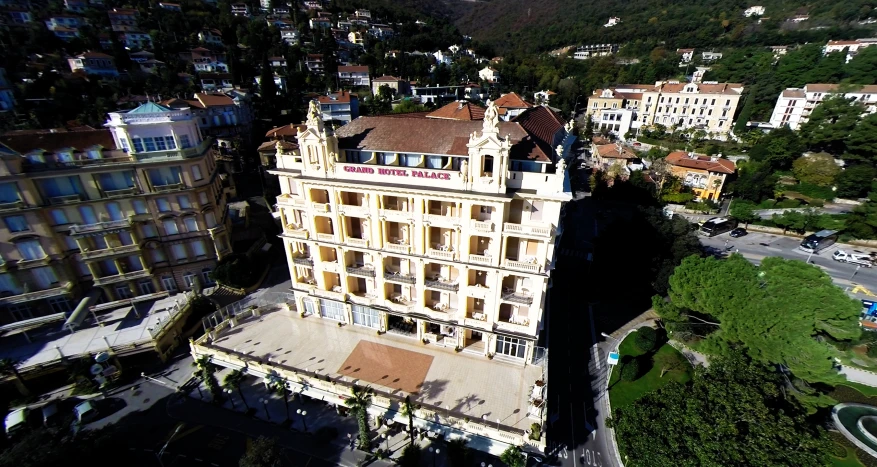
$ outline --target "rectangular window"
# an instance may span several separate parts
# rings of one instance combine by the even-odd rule
[[[192,208],[192,204],[190,200],[188,195],[182,195],[177,197],[177,200],[179,205],[181,209],[190,209]]]
[[[6,183],[0,183],[0,203],[12,203],[20,201],[20,199],[16,183],[12,182]]]
[[[184,218],[184,223],[186,227],[187,232],[195,232],[199,230],[198,227],[195,217],[191,217],[188,217]]]
[[[162,222],[166,235],[174,235],[179,233],[179,229],[175,221],[172,217],[171,219],[164,219]]]
[[[205,221],[208,229],[215,227],[217,224],[216,218],[214,213],[211,211],[212,212],[207,212],[205,215]]]
[[[378,311],[370,307],[358,305],[352,305],[352,315],[354,324],[371,328],[380,328],[380,315]]]
[[[164,151],[167,150],[167,145],[166,147],[165,141],[163,137],[158,137],[154,139],[155,143],[156,149],[160,151]]]
[[[104,276],[110,276],[119,274],[118,268],[113,260],[105,260],[100,262],[100,269],[104,274]]]
[[[9,216],[4,218],[5,223],[10,232],[15,233],[29,230],[29,227],[24,216],[18,215],[16,216]]]
[[[144,151],[144,147],[142,139],[138,138],[132,138],[132,143],[134,147],[135,152],[142,152]]]
[[[166,255],[165,255],[164,251],[160,248],[156,249],[151,251],[151,258],[153,263],[161,263],[167,261]]]
[[[190,148],[191,146],[189,135],[180,135],[180,142],[181,146],[183,149]]]
[[[98,174],[98,179],[101,189],[105,191],[110,191],[121,190],[134,187],[134,171],[120,171],[118,172],[104,173]]]
[[[198,194],[199,200],[200,205],[201,203],[201,207],[203,207],[209,204],[209,200],[207,192],[199,192]]]
[[[132,298],[132,293],[130,289],[127,285],[119,285],[115,287],[116,298],[120,300],[125,299]]]
[[[66,298],[62,297],[55,297],[47,300],[54,313],[68,313],[73,310],[73,306],[70,300]]]
[[[517,358],[524,358],[526,350],[526,341],[518,338],[514,338],[501,335],[497,335],[496,349],[496,353]]]
[[[155,293],[154,285],[151,280],[145,280],[138,283],[139,289],[141,294],[151,294]]]
[[[35,260],[44,258],[46,256],[39,241],[35,239],[33,240],[28,240],[17,242],[16,245],[20,255],[24,261]]]
[[[173,167],[165,167],[157,169],[149,169],[148,174],[149,180],[152,186],[163,186],[177,184],[182,182],[181,175],[182,171],[178,165]]]
[[[147,206],[145,201],[141,199],[135,199],[131,201],[135,214],[147,214],[148,212]]]
[[[193,178],[195,181],[199,181],[203,179],[203,178],[200,166],[196,165],[193,165],[191,169],[192,171]]]
[[[52,219],[53,225],[64,225],[69,223],[66,213],[63,209],[55,209],[50,211],[50,218]]]
[[[35,268],[30,271],[37,286],[40,290],[44,290],[50,288],[59,282],[54,270],[51,267],[47,266],[45,267]]]
[[[206,257],[207,253],[206,248],[203,241],[199,240],[191,243],[195,257]]]
[[[337,302],[324,299],[320,301],[320,312],[322,317],[338,321],[346,321],[344,314],[344,309],[343,304]]]
[[[67,177],[59,177],[41,180],[39,183],[43,191],[47,197],[72,196],[84,193],[80,180],[78,176],[71,176]]]
[[[122,231],[117,234],[120,242],[122,246],[132,245],[133,243],[133,238],[130,233],[126,231]]]
[[[167,198],[156,198],[156,200],[155,201],[159,212],[167,212],[171,211],[171,207]]]
[[[62,236],[65,245],[65,249],[69,251],[70,250],[75,250],[79,249],[78,243],[76,241],[73,237],[65,235],[66,236]]]
[[[173,278],[174,277],[168,276],[163,276],[161,279],[162,285],[165,289],[165,290],[170,292],[174,292],[178,290],[176,283]]]
[[[176,143],[173,137],[171,136],[165,136],[164,139],[165,139],[165,143],[168,149],[171,150],[176,149]]]
[[[7,273],[0,273],[0,292],[7,292],[15,295],[19,294],[21,290],[14,279],[11,274]]]
[[[158,236],[157,229],[155,225],[151,223],[141,225],[141,231],[144,238],[152,238]]]
[[[119,203],[107,203],[105,207],[109,216],[110,220],[117,221],[125,219],[125,216],[123,212]]]
[[[156,151],[156,147],[155,142],[153,138],[143,138],[143,141],[146,152],[151,152]]]
[[[187,252],[184,244],[176,244],[172,246],[172,252],[174,260],[178,261],[187,260]]]

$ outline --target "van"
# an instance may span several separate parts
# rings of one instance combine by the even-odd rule
[[[7,436],[11,436],[23,430],[27,425],[27,419],[30,412],[27,407],[22,407],[10,412],[5,419],[5,428]]]
[[[89,423],[97,418],[98,413],[94,406],[90,400],[86,400],[76,405],[74,409],[74,414],[77,422],[81,424]]]

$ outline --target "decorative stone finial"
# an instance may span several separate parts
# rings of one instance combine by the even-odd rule
[[[310,100],[307,118],[307,127],[313,127],[322,128],[322,119],[319,104],[317,100]]]
[[[485,111],[483,123],[483,133],[498,133],[498,122],[499,124],[498,110],[495,102],[488,100],[487,103],[487,107]]]

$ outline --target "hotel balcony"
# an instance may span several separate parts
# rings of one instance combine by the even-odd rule
[[[518,291],[514,291],[510,289],[504,288],[501,297],[502,300],[507,302],[525,305],[532,305],[533,299],[532,295],[528,292]]]
[[[483,312],[468,312],[463,321],[464,325],[485,330],[491,330],[492,326],[488,323],[487,319],[487,315]]]
[[[282,206],[297,207],[303,207],[307,205],[307,201],[299,195],[293,195],[284,193],[280,195],[276,198],[277,203]]]
[[[157,193],[170,192],[175,191],[179,191],[187,188],[185,184],[181,183],[172,183],[174,184],[158,185],[159,186],[152,185],[152,192]]]
[[[134,271],[107,276],[94,279],[94,285],[97,286],[108,285],[116,283],[139,279],[148,278],[151,276],[151,272],[147,269]]]
[[[410,254],[411,250],[411,246],[406,243],[394,243],[391,241],[387,241],[384,245],[384,249],[390,252],[397,253],[406,254]],[[396,241],[402,241],[401,239]]]
[[[455,253],[452,248],[442,245],[437,245],[437,248],[431,248],[427,249],[427,255],[433,258],[445,260],[450,261],[454,261],[455,257]]]
[[[104,232],[107,233],[111,233],[111,231],[118,231],[126,229],[130,229],[132,225],[130,219],[121,219],[123,220],[107,221],[90,224],[74,224],[69,227],[71,235],[80,236]]]
[[[353,247],[368,248],[369,244],[369,241],[365,239],[353,237],[346,237],[344,243]]]
[[[487,266],[491,266],[493,263],[493,259],[491,256],[485,255],[470,254],[468,258],[469,258],[469,263],[477,265]]]
[[[496,322],[496,328],[508,331],[527,334],[531,333],[530,328],[529,309],[525,306],[521,306],[506,304],[501,304],[499,310],[498,318]]]
[[[0,203],[0,211],[4,211],[17,210],[24,208],[25,204],[19,200],[19,201]]]
[[[381,209],[379,212],[379,216],[389,221],[397,222],[406,223],[413,221],[414,217],[414,213],[409,211],[396,210],[390,209]]]
[[[314,265],[313,259],[309,257],[305,256],[296,256],[298,257],[293,257],[293,264],[300,266],[309,267],[313,267]]]
[[[287,224],[284,229],[283,235],[291,237],[305,239],[309,239],[309,232],[303,227],[297,224]]]
[[[103,193],[106,198],[125,197],[140,194],[139,188],[135,187],[128,188],[113,190],[103,190]]]
[[[391,299],[392,300],[385,300],[384,305],[388,310],[400,313],[409,313],[415,310],[416,305],[412,302],[406,301],[401,299],[398,302]]]
[[[358,276],[373,278],[377,275],[373,267],[369,265],[358,265],[356,266],[347,266],[346,269],[347,274]]]
[[[425,279],[425,287],[433,289],[457,292],[459,289],[459,284],[455,281],[446,281],[439,279]]]
[[[311,205],[312,209],[317,212],[327,213],[331,212],[331,206],[327,203],[320,203],[312,202]]]
[[[523,261],[518,260],[506,259],[503,266],[509,269],[514,269],[538,274],[542,273],[542,266],[535,258],[531,258]]]
[[[488,233],[493,232],[494,227],[494,223],[491,221],[481,221],[473,219],[470,222],[470,228],[475,231]]]
[[[337,243],[335,229],[333,225],[333,221],[329,218],[324,216],[315,216],[314,221],[316,229],[315,238],[320,241],[335,243]]]
[[[57,287],[36,291],[23,293],[0,298],[0,305],[11,305],[24,303],[32,301],[67,295],[72,289],[73,283],[69,281],[65,281],[60,283]]]
[[[72,194],[74,195],[69,195],[50,197],[48,202],[53,205],[59,205],[76,203],[81,201],[83,197],[79,194]]]
[[[369,207],[363,193],[344,191],[338,192],[338,200],[337,209],[340,214],[346,215],[350,215],[367,217],[370,213]]]
[[[417,280],[416,276],[412,274],[402,274],[398,272],[392,272],[388,271],[384,273],[384,278],[386,281],[399,283],[404,284],[416,284]]]
[[[455,203],[441,201],[429,200],[427,206],[427,211],[423,217],[423,222],[440,227],[453,227],[461,224],[460,214],[460,210]]]
[[[553,229],[549,224],[533,225],[526,225],[514,223],[504,223],[503,229],[504,233],[536,236],[545,237],[549,237],[553,234]]]
[[[125,245],[97,250],[85,250],[81,251],[81,258],[84,260],[105,259],[120,255],[127,255],[136,252],[140,250],[140,246],[136,244],[129,245]]]
[[[339,204],[337,208],[338,212],[343,215],[350,216],[361,216],[366,217],[370,215],[368,206],[361,206],[351,205]]]

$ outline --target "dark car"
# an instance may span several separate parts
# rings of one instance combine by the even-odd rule
[[[734,238],[738,238],[747,235],[748,232],[743,228],[735,228],[730,232],[730,236]]]

